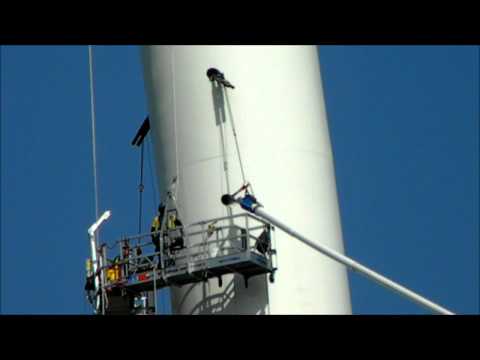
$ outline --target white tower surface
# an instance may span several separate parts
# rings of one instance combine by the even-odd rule
[[[255,195],[268,211],[310,239],[343,253],[343,244],[332,153],[323,95],[317,50],[315,46],[147,46],[142,49],[144,72],[159,189],[165,189],[174,177],[178,175],[177,205],[184,225],[229,214],[220,200],[222,194],[235,192],[243,183],[231,125],[233,116],[247,181],[252,184]],[[347,274],[344,267],[280,231],[275,231],[278,267],[273,285],[264,274],[251,278],[247,289],[240,275],[226,275],[220,288],[217,280],[171,288],[173,312],[180,314],[351,314],[351,308]],[[205,73],[211,67],[219,69],[236,88],[227,90],[227,98],[216,83],[210,82]],[[244,212],[238,206],[233,212]]]

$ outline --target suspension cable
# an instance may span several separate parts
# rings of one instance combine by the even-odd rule
[[[93,167],[94,189],[95,218],[96,222],[99,218],[99,212],[98,189],[97,172],[96,149],[96,125],[95,102],[94,86],[93,67],[93,50],[91,45],[88,46],[89,70],[89,76],[90,98],[91,117],[92,135],[92,149]],[[93,234],[95,245],[94,250],[97,254],[98,250],[97,246],[100,241],[100,229],[98,229]],[[101,297],[102,309],[102,313],[104,313],[104,309],[103,286],[101,288],[102,293]],[[95,312],[97,313],[98,309],[96,308]],[[96,296],[98,300],[98,292]]]
[[[178,146],[177,123],[177,113],[176,90],[176,79],[175,56],[175,46],[171,46],[171,64],[172,86],[173,108],[174,131],[175,143],[175,155],[176,171],[175,175],[177,178],[177,184],[181,183],[180,182],[179,155]],[[175,188],[175,198],[177,194],[178,185]]]
[[[153,208],[155,208],[158,204],[157,205],[158,198],[157,193],[158,193],[157,189],[157,185],[155,179],[154,172],[152,164],[152,160],[153,154],[151,137],[148,137],[147,142],[148,142],[147,149],[148,166],[149,166],[150,179],[152,187],[152,194]]]
[[[235,126],[234,118],[232,112],[227,89],[225,86],[222,86],[224,90],[225,97],[229,116],[231,123],[232,130],[235,142],[237,155],[238,157],[241,173],[244,186],[245,185],[247,184],[246,176],[245,173],[239,145],[238,138]],[[254,195],[253,187],[250,184],[251,193]]]
[[[141,145],[140,174],[139,195],[139,219],[138,230],[138,234],[141,234],[142,216],[143,204],[142,202],[144,186],[143,183],[144,153],[144,143],[143,141]]]
[[[244,170],[243,163],[241,157],[240,151],[237,134],[236,132],[234,120],[232,113],[228,95],[228,91],[224,86],[224,92],[230,119],[234,138],[238,157],[240,165],[241,174],[242,174],[243,183],[245,184],[247,183]]]
[[[92,142],[93,164],[94,190],[95,210],[95,219],[98,219],[99,215],[98,194],[97,170],[96,151],[96,123],[94,93],[93,67],[93,61],[92,46],[90,45],[88,46],[89,60],[89,74],[90,96],[91,114],[92,136]],[[99,241],[98,230],[95,234],[97,242]]]

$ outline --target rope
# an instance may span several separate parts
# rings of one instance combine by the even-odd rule
[[[92,47],[91,45],[88,46],[89,66],[89,76],[90,98],[91,117],[92,135],[92,150],[93,166],[94,188],[95,217],[96,221],[99,217],[99,211],[98,188],[97,171],[96,148],[96,125],[95,102],[94,85],[93,62],[93,52]],[[103,290],[103,285],[102,287],[101,303],[102,307],[102,314],[104,314],[105,310]],[[99,229],[98,228],[94,235],[96,244],[100,242]],[[95,251],[99,251],[96,248]],[[97,295],[96,295],[98,300],[98,293]],[[98,309],[95,310],[97,313]]]
[[[151,148],[152,144],[151,137],[149,137],[148,142],[147,153],[148,161],[150,176],[152,184],[153,191],[153,195],[154,209],[156,204],[155,203],[158,198],[157,197],[157,192],[156,183],[154,180],[152,166],[151,162],[153,155],[152,157],[153,152]],[[163,307],[162,291],[160,288],[158,296],[157,294],[158,290],[155,285],[154,295],[155,297],[155,315],[163,314],[164,312]],[[159,305],[157,305],[157,302],[159,302]],[[156,270],[154,270],[155,272],[156,274]],[[162,249],[159,250],[162,251]]]
[[[140,175],[139,194],[139,221],[138,234],[141,234],[142,216],[142,210],[143,206],[142,199],[143,191],[144,187],[143,182],[143,174],[144,154],[144,142],[142,142],[141,149],[140,171]]]
[[[180,184],[179,159],[178,143],[177,124],[177,117],[176,112],[177,106],[176,102],[175,69],[175,48],[173,45],[171,48],[171,64],[172,86],[173,108],[174,131],[175,145],[175,160],[176,166],[175,173],[176,181],[175,188],[173,194],[173,198],[177,211],[178,217],[180,217],[183,213],[180,208],[179,203],[177,200],[177,195]]]
[[[153,206],[155,209],[155,203],[157,200],[157,190],[156,183],[154,180],[152,163],[152,156],[153,152],[151,148],[152,146],[151,136],[147,139],[148,143],[147,150],[148,166],[151,182],[153,199]],[[157,295],[158,290],[155,285],[154,289],[155,315],[162,314],[163,312],[163,300],[161,294],[161,288],[160,291],[160,296]],[[156,284],[156,276],[154,276],[154,280]],[[156,274],[156,272],[153,273]],[[159,306],[158,304],[159,301]]]
[[[242,176],[243,182],[245,185],[247,183],[245,173],[241,156],[240,151],[237,134],[236,132],[234,120],[232,113],[228,95],[228,92],[226,88],[224,88],[225,97],[229,114],[229,116],[231,120],[231,124],[235,142],[238,157]]]
[[[92,142],[93,164],[94,189],[95,207],[95,219],[99,219],[98,193],[97,171],[96,150],[96,123],[94,94],[93,65],[93,60],[92,47],[91,45],[88,46],[89,62],[89,74],[90,96],[91,114],[92,136]],[[98,230],[95,235],[97,242],[99,241]]]
[[[226,143],[224,123],[225,123],[225,119],[221,119],[220,126],[220,137],[222,149],[223,162],[223,166],[224,170],[227,190],[227,194],[231,192],[230,185],[228,170],[228,160],[226,150]],[[226,208],[229,209],[229,207]]]
[[[172,50],[171,55],[172,83],[173,105],[174,130],[175,144],[175,152],[176,170],[177,184],[175,188],[175,198],[176,198],[179,181],[179,165],[178,146],[177,127],[176,104],[176,98],[175,75],[175,54],[174,52],[175,50],[173,45],[171,49]]]
[[[152,144],[151,137],[148,138],[147,154],[149,169],[150,176],[152,187],[152,193],[153,197],[152,198],[153,204],[153,208],[156,208],[157,203],[158,199],[157,194],[157,185],[154,178],[152,162],[153,153],[152,148],[151,150]]]
[[[232,112],[228,95],[227,89],[228,88],[224,87],[224,91],[229,117],[230,117],[232,130],[235,142],[237,155],[238,157],[240,167],[243,183],[245,186],[247,183],[246,177],[245,173],[243,163],[241,156],[240,148],[237,135],[235,126],[234,119]],[[250,184],[250,187],[252,195],[254,195],[253,188]]]

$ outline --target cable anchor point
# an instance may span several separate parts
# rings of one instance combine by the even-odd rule
[[[218,69],[214,68],[209,68],[206,74],[210,81],[216,81],[220,84],[226,87],[233,89],[235,88],[227,79],[226,81],[224,74],[219,71]]]

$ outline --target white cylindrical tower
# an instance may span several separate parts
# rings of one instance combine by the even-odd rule
[[[220,201],[221,195],[237,190],[243,183],[231,125],[233,116],[247,180],[251,182],[256,196],[268,211],[310,239],[342,252],[343,245],[333,163],[316,46],[147,46],[142,49],[144,73],[158,178],[160,189],[165,189],[174,176],[178,175],[177,203],[184,224],[226,215],[228,210]],[[172,288],[172,307],[175,314],[350,314],[351,309],[347,275],[345,268],[285,234],[276,230],[277,270],[274,283],[269,283],[266,276],[250,278],[249,287],[245,288],[243,279],[237,275],[225,275],[223,287],[219,287],[216,280]],[[207,69],[214,67],[220,70],[235,87],[226,97],[206,76]]]

